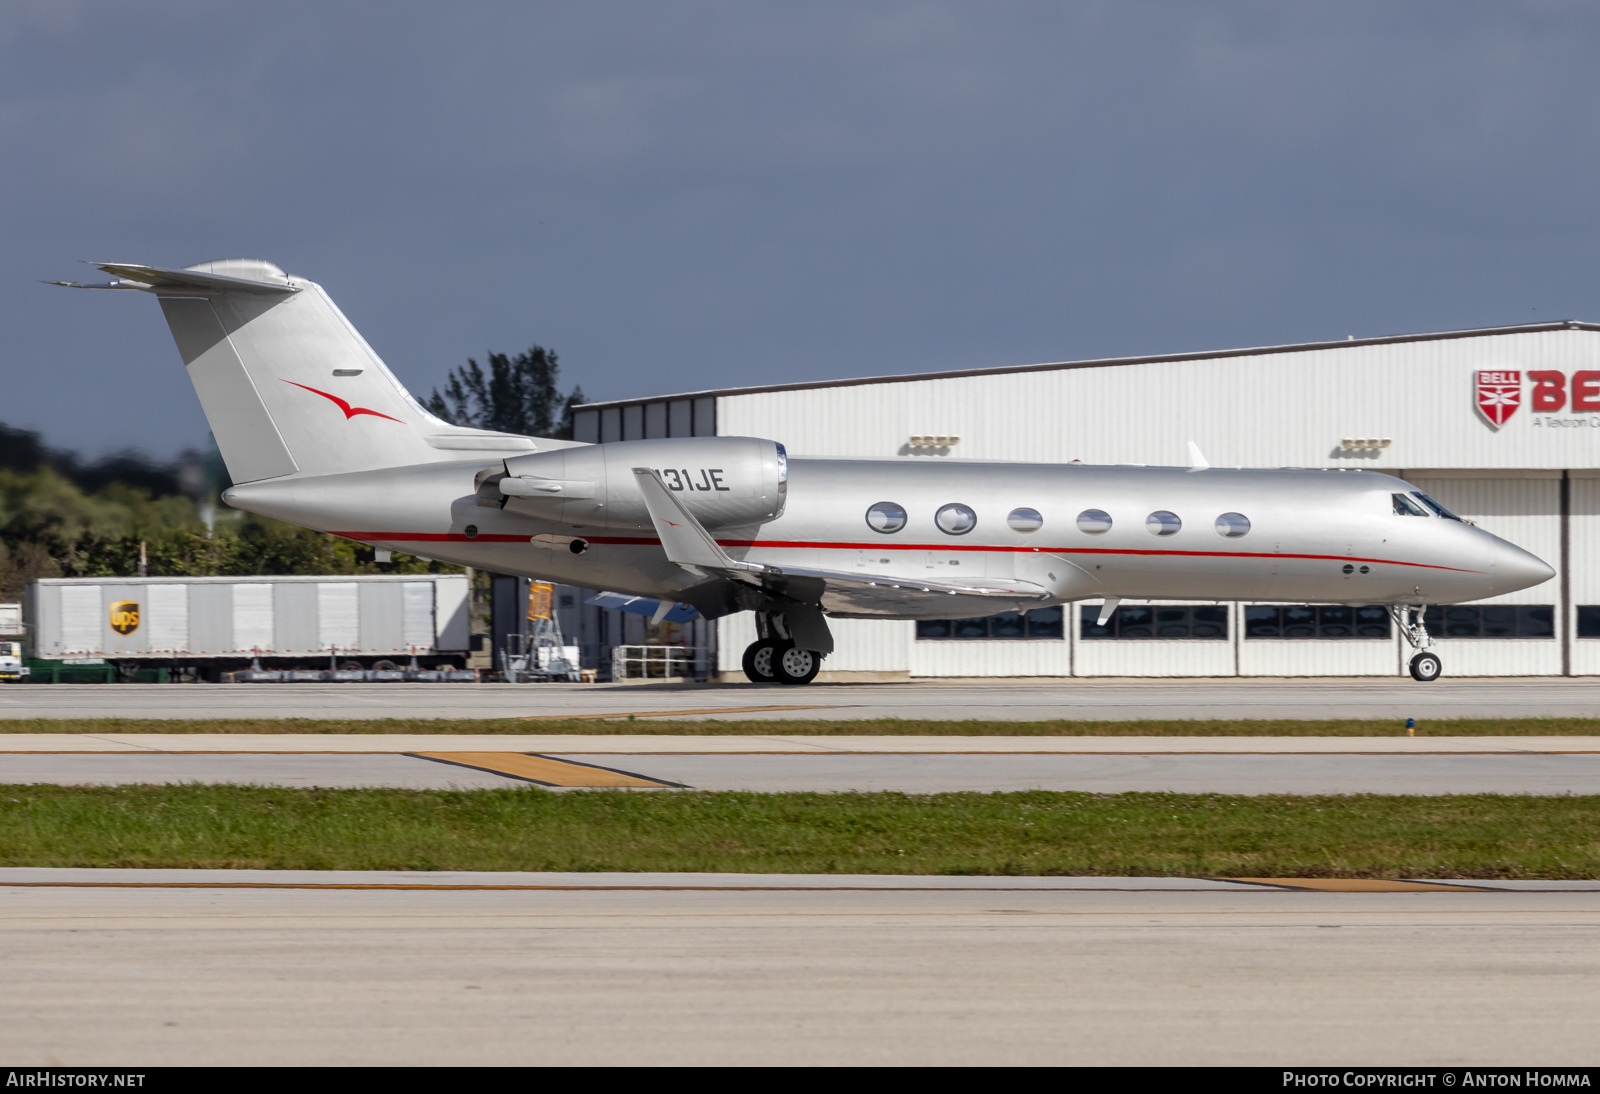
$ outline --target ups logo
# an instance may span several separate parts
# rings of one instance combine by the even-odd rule
[[[110,626],[119,635],[130,635],[138,629],[140,621],[139,604],[134,601],[118,601],[111,604],[109,615]]]

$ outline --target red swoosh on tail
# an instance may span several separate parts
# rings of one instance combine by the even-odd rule
[[[368,415],[386,419],[392,421],[400,422],[401,420],[368,408],[360,407],[354,407],[349,403],[336,395],[286,379],[282,381],[319,395],[331,401],[343,411],[347,420],[360,415]]]

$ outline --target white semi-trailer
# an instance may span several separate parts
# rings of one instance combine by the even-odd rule
[[[31,657],[69,664],[104,662],[128,668],[165,667],[180,674],[216,681],[226,671],[340,670],[341,678],[359,678],[355,673],[464,668],[469,648],[468,587],[464,574],[338,577],[264,576],[41,579],[28,586],[24,607]]]

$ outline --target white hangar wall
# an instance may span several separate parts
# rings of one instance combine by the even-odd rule
[[[1191,439],[1215,466],[1363,468],[1402,475],[1462,515],[1541,556],[1560,571],[1550,583],[1481,603],[1553,609],[1548,637],[1468,638],[1436,633],[1450,675],[1600,674],[1600,325],[1566,323],[1250,350],[701,393],[654,402],[693,403],[693,432],[703,434],[714,397],[715,434],[765,436],[784,442],[791,455],[1185,465]],[[916,637],[915,623],[834,620],[838,648],[826,669],[837,678],[977,676],[1391,675],[1403,672],[1410,652],[1400,638],[1250,638],[1246,606],[1228,606],[1226,639],[1087,640],[1079,632],[1079,605],[1071,605],[1061,639],[937,640]],[[717,622],[718,664],[732,673],[755,630],[748,614]],[[1496,426],[1478,407],[1481,373],[1514,395],[1511,415]],[[648,400],[590,410],[595,437],[587,437],[581,414],[578,439],[601,439],[599,421],[648,420]],[[957,437],[953,445],[913,447],[911,438]],[[1596,637],[1579,636],[1582,617]]]

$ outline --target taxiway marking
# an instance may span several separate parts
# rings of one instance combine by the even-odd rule
[[[1384,879],[1317,878],[1260,878],[1230,877],[1216,879],[1235,882],[1302,891],[1325,892],[1421,892],[1425,891],[1474,892],[1501,891],[1489,886],[1472,884],[1468,882],[1446,883]]]
[[[679,788],[681,784],[651,778],[620,770],[532,754],[509,752],[411,752],[406,755],[441,763],[470,768],[553,787],[608,787]]]
[[[624,712],[597,714],[570,714],[521,717],[519,720],[540,721],[592,720],[716,714],[800,710],[842,709],[844,705],[781,705],[711,708],[640,712]]]
[[[1202,883],[1193,888],[1175,886],[1117,885],[1117,881],[1138,879],[1105,878],[1106,885],[1029,886],[999,884],[945,888],[932,884],[829,885],[821,874],[817,884],[762,885],[741,879],[727,884],[639,882],[589,883],[459,883],[316,881],[309,880],[275,881],[79,880],[11,880],[0,876],[0,888],[262,889],[394,890],[413,891],[528,891],[771,892],[880,892],[959,893],[982,892],[1036,893],[1137,892],[1143,893],[1224,892],[1204,884],[1222,882],[1239,886],[1234,892],[1332,893],[1487,892],[1596,892],[1600,889],[1503,889],[1487,883],[1413,881],[1396,879],[1236,878],[1215,877],[1172,879]]]

